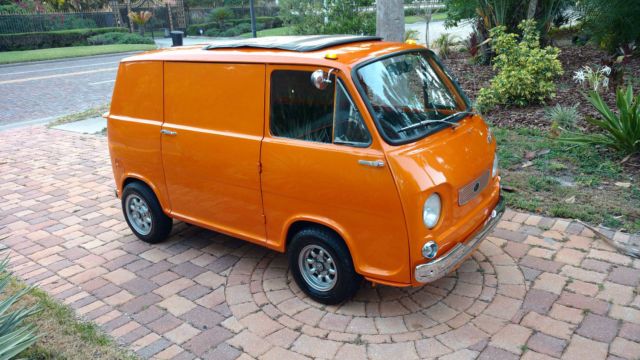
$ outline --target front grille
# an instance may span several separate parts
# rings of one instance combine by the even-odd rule
[[[459,205],[461,206],[467,203],[473,199],[487,186],[490,176],[490,170],[487,170],[479,177],[468,184],[459,189]]]

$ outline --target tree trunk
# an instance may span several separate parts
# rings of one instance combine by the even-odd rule
[[[527,19],[534,19],[538,4],[538,0],[530,0],[529,3],[527,15]]]
[[[376,3],[377,10],[376,33],[386,41],[402,42],[404,38],[405,25],[404,20],[404,4],[403,0],[378,0]]]

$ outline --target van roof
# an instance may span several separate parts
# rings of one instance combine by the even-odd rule
[[[374,41],[381,41],[382,37],[368,36],[338,35],[316,35],[312,36],[278,36],[255,38],[251,38],[240,40],[227,39],[214,41],[203,47],[208,50],[214,49],[235,48],[251,48],[274,49],[302,52],[307,52],[320,50],[335,46],[359,42]]]
[[[124,58],[122,62],[137,61],[180,61],[203,62],[253,63],[286,64],[336,66],[340,63],[349,66],[365,60],[400,51],[424,49],[423,46],[402,43],[381,41],[379,37],[342,35],[315,35],[313,36],[276,36],[247,39],[214,40],[203,44],[174,47],[154,50]],[[332,53],[338,57],[330,59],[326,58],[327,53]]]

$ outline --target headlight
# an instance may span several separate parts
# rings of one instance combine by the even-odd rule
[[[425,202],[423,208],[423,220],[424,224],[427,228],[432,229],[438,222],[440,216],[441,210],[441,201],[440,197],[437,193],[433,193]]]
[[[498,155],[496,152],[494,159],[492,170],[492,177],[496,177],[499,173],[499,162]]]

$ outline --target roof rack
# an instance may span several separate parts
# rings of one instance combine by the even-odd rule
[[[306,52],[315,51],[339,45],[361,42],[376,41],[381,41],[382,37],[368,36],[338,35],[316,35],[312,36],[276,36],[256,38],[252,38],[240,40],[231,39],[227,40],[217,40],[210,43],[203,48],[206,50],[240,48],[250,48],[275,49],[302,52]]]

